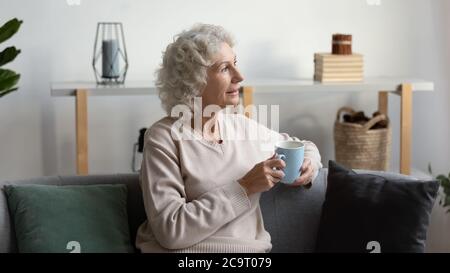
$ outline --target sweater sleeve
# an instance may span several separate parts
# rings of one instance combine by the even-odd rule
[[[175,146],[170,147],[174,142],[164,145],[148,140],[145,145],[140,177],[147,217],[156,239],[164,247],[168,249],[180,249],[189,247],[205,239],[216,232],[220,228],[250,208],[251,204],[249,199],[244,190],[237,181],[214,189],[205,193],[194,200],[187,200]]]

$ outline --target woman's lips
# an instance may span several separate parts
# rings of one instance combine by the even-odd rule
[[[231,90],[226,92],[227,95],[234,96],[239,94],[239,90],[237,89],[233,90]]]

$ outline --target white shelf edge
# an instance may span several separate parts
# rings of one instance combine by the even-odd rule
[[[251,80],[243,82],[240,86],[252,86],[255,90],[255,94],[297,93],[300,92],[377,92],[381,91],[396,92],[402,83],[410,83],[412,86],[412,91],[434,91],[434,82],[417,79],[399,78],[366,78],[363,82],[347,83],[324,83],[316,82],[311,79],[273,79]],[[132,95],[155,95],[158,93],[156,88],[152,82],[135,82],[131,81],[119,86],[112,86],[98,85],[93,82],[66,82],[58,83],[56,82],[51,84],[51,96],[75,96],[75,89],[84,89],[89,90],[91,96]]]

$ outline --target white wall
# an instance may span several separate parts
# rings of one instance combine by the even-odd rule
[[[435,93],[414,93],[413,144],[413,167],[425,170],[430,161],[436,174],[450,171],[449,144],[449,83],[447,75],[450,63],[449,6],[448,0],[382,0],[382,6],[369,6],[366,0],[274,0],[220,1],[196,0],[192,1],[118,0],[81,0],[80,6],[69,6],[65,0],[0,0],[0,23],[15,16],[25,21],[17,36],[0,47],[12,44],[22,49],[22,53],[10,67],[22,74],[19,91],[0,99],[0,180],[25,178],[46,175],[75,173],[74,98],[50,97],[50,81],[94,80],[91,62],[96,23],[100,21],[118,21],[123,22],[130,64],[127,80],[151,80],[155,69],[161,61],[161,53],[175,34],[197,22],[206,22],[222,25],[233,33],[238,43],[236,49],[239,64],[245,77],[311,77],[313,72],[313,52],[330,50],[331,33],[341,32],[353,34],[355,51],[364,54],[366,76],[407,76],[427,79],[435,82]],[[133,145],[136,141],[139,128],[148,126],[163,116],[157,96],[136,97],[94,97],[89,99],[89,161],[91,173],[130,172]],[[280,130],[315,142],[321,151],[324,163],[334,158],[332,135],[333,118],[337,109],[348,104],[369,114],[377,109],[377,94],[302,94],[292,96],[256,95],[255,104],[280,104]],[[392,169],[398,168],[399,123],[399,98],[390,95],[389,109],[394,126],[393,160]],[[449,237],[444,245],[437,234],[432,241],[435,250],[450,249]]]

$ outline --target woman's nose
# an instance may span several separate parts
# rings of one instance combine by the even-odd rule
[[[234,72],[233,79],[233,83],[237,83],[243,81],[244,79],[237,67],[235,67]]]

